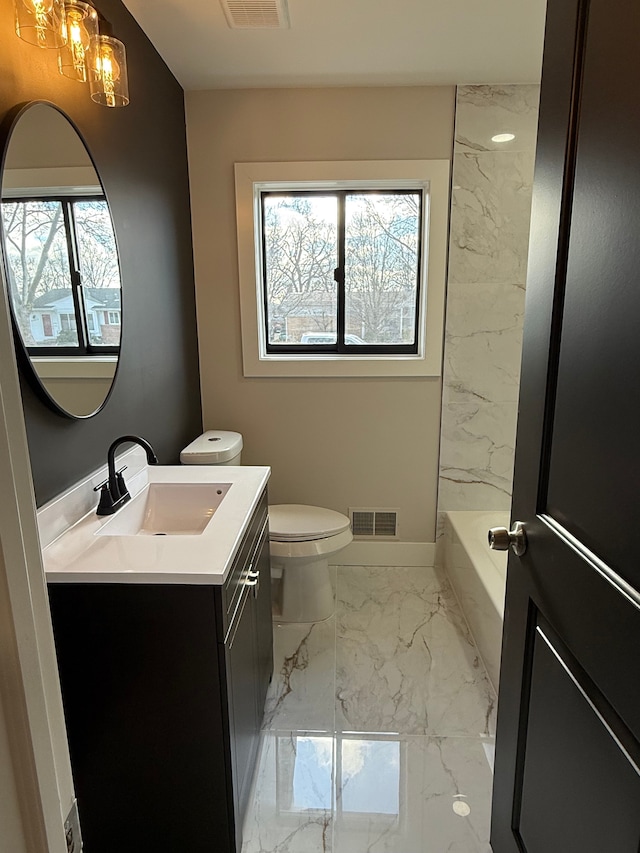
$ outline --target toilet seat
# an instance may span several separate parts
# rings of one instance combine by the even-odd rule
[[[269,506],[269,516],[270,538],[272,542],[290,543],[322,540],[337,536],[350,528],[350,521],[348,517],[338,512],[320,507],[301,505],[284,504]]]

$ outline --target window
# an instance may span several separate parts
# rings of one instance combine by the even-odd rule
[[[118,352],[120,332],[105,334],[105,329],[96,326],[92,314],[99,306],[110,308],[118,326],[120,322],[120,283],[114,233],[105,197],[47,196],[31,198],[7,198],[2,200],[2,222],[4,229],[12,310],[26,347],[31,355],[91,355]]]
[[[77,332],[76,319],[75,314],[63,314],[58,315],[60,316],[61,326],[62,331],[71,332]]]
[[[376,161],[366,162],[236,164],[236,196],[244,374],[248,376],[433,376],[440,375],[448,212],[448,161]]]
[[[305,192],[261,192],[262,264],[267,352],[333,352],[346,356],[365,353],[416,353],[418,348],[419,308],[423,190],[345,190],[330,192],[317,190]]]

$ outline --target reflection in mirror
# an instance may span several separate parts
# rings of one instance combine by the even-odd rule
[[[121,284],[116,244],[110,212],[98,174],[81,138],[66,117],[50,104],[33,104],[21,111],[10,132],[2,176],[2,214],[3,240],[9,296],[14,321],[35,376],[53,404],[72,417],[88,417],[103,405],[111,389],[119,357],[121,321]]]

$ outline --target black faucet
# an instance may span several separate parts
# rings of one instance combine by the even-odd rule
[[[108,480],[102,485],[100,493],[100,501],[96,512],[99,516],[112,514],[130,499],[130,495],[126,486],[122,473],[115,470],[115,452],[120,445],[126,442],[130,442],[140,445],[146,452],[148,464],[157,464],[158,460],[150,444],[143,438],[133,435],[125,435],[116,439],[109,448],[107,453],[108,473]]]

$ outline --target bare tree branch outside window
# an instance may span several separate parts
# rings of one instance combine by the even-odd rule
[[[268,322],[269,344],[337,343],[338,289],[333,272],[340,280],[339,247],[342,238],[344,249],[344,334],[346,344],[393,345],[413,345],[416,340],[416,327],[420,248],[421,196],[420,191],[318,193],[270,193],[263,196],[264,269]]]

